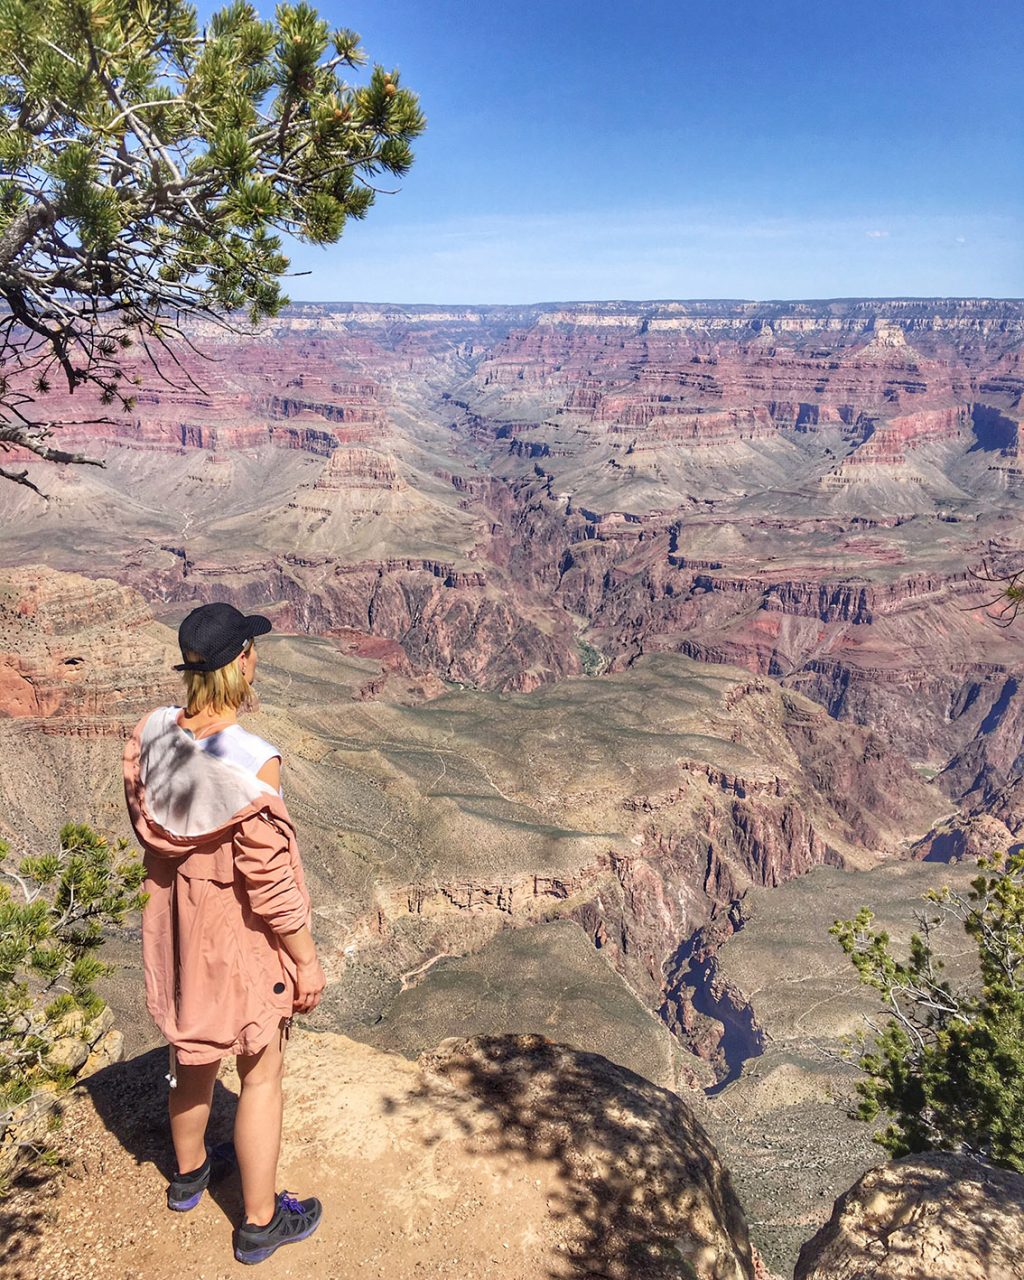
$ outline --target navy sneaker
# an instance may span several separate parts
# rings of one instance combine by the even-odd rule
[[[211,1181],[217,1181],[235,1168],[236,1160],[233,1143],[226,1142],[207,1150],[207,1158],[199,1169],[187,1175],[175,1174],[167,1189],[167,1204],[172,1211],[184,1212],[195,1209]]]
[[[296,1243],[309,1237],[319,1226],[322,1214],[322,1203],[315,1198],[298,1201],[286,1191],[278,1194],[276,1212],[268,1225],[261,1227],[244,1222],[238,1230],[234,1256],[240,1263],[253,1264],[267,1260],[280,1245]]]

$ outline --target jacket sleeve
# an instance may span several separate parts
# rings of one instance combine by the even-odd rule
[[[235,866],[243,877],[252,912],[263,918],[274,933],[285,934],[293,932],[307,923],[307,905],[295,875],[287,835],[261,812],[244,819],[240,824],[232,840]]]

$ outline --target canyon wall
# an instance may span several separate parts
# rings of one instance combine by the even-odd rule
[[[64,428],[67,441],[104,460],[104,469],[28,466],[50,499],[2,488],[6,564],[37,562],[131,584],[169,621],[204,599],[271,611],[282,626],[323,636],[354,631],[399,644],[420,675],[484,689],[527,691],[581,672],[624,670],[641,655],[662,650],[743,667],[813,697],[835,717],[873,728],[956,798],[999,789],[1020,772],[1010,728],[1019,718],[1022,648],[1014,629],[995,626],[997,577],[1024,566],[1020,446],[1024,304],[986,299],[885,300],[778,303],[600,303],[511,308],[435,308],[329,304],[291,308],[249,339],[200,325],[193,336],[210,360],[189,357],[179,385],[161,384],[139,358],[128,360],[145,385],[134,412],[102,424]],[[88,417],[82,400],[49,396],[52,413]]]
[[[743,916],[740,904],[751,886],[774,887],[823,864],[852,869],[906,853],[950,810],[942,798],[872,731],[835,721],[823,708],[765,678],[668,654],[646,656],[621,673],[542,684],[528,694],[433,688],[388,646],[359,632],[318,639],[275,632],[261,639],[260,711],[249,723],[284,752],[286,797],[299,825],[327,964],[338,983],[332,1017],[348,1033],[369,1028],[436,957],[477,951],[498,934],[556,919],[572,921],[648,1010],[657,1012],[680,1041],[726,1075],[721,1008],[703,1020],[692,990],[717,1000],[713,956]],[[154,620],[139,594],[116,583],[40,568],[6,571],[3,596],[6,640],[27,678],[1,684],[0,729],[6,761],[1,834],[23,846],[42,846],[67,818],[95,822],[112,835],[127,833],[120,779],[121,740],[143,709],[180,699],[178,678],[170,674],[173,633]]]
[[[145,385],[133,414],[63,432],[103,468],[26,467],[49,498],[1,486],[4,568],[0,580],[0,734],[5,748],[1,834],[38,845],[59,816],[89,818],[114,833],[124,820],[117,768],[121,737],[145,707],[178,699],[172,627],[194,603],[220,598],[273,617],[276,631],[262,643],[262,708],[251,724],[285,751],[287,797],[300,823],[327,966],[335,982],[325,1015],[335,1027],[366,1037],[428,973],[447,976],[446,957],[482,952],[495,937],[549,921],[571,921],[651,1012],[700,1058],[678,1083],[724,1084],[771,1034],[760,1011],[722,967],[723,946],[743,932],[748,891],[776,887],[820,866],[851,870],[899,855],[940,861],[1019,844],[1024,826],[1024,655],[1017,629],[997,626],[999,578],[1024,566],[1021,442],[1024,304],[945,299],[782,303],[562,304],[530,308],[294,307],[247,340],[204,325],[193,334],[212,360],[190,360],[181,386],[162,385],[136,360]],[[80,399],[53,397],[53,412],[89,417]]]

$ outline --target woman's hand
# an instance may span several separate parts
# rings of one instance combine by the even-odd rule
[[[315,954],[312,958],[297,965],[296,987],[293,1005],[294,1012],[307,1013],[313,1010],[319,1002],[326,982],[325,976],[317,956]]]
[[[279,935],[281,944],[296,966],[296,985],[293,1003],[293,1012],[306,1013],[314,1009],[319,1002],[326,980],[318,958],[314,942],[307,925],[289,934]]]

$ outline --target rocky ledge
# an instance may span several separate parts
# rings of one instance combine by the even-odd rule
[[[755,1266],[742,1211],[709,1139],[686,1105],[674,1094],[608,1061],[533,1035],[446,1041],[415,1063],[330,1034],[295,1036],[289,1049],[288,1101],[281,1176],[300,1195],[317,1193],[326,1205],[322,1228],[286,1262],[303,1275],[429,1280],[467,1276],[540,1280],[600,1275],[615,1280],[755,1280]],[[147,1277],[218,1276],[229,1274],[232,1226],[241,1211],[237,1180],[219,1184],[192,1214],[168,1215],[163,1198],[169,1164],[162,1053],[157,1050],[95,1076],[69,1106],[63,1143],[71,1164],[43,1187],[27,1188],[5,1203],[5,1280]],[[216,1088],[212,1137],[228,1136],[234,1112],[233,1073],[224,1072]]]
[[[802,1248],[793,1280],[999,1280],[1017,1280],[1024,1275],[1024,1177],[965,1154],[935,1152],[903,1158],[867,1172],[836,1204],[830,1221]]]
[[[280,1176],[301,1195],[316,1193],[326,1206],[322,1227],[295,1255],[275,1259],[268,1275],[321,1275],[336,1280],[370,1276],[399,1280],[499,1280],[776,1280],[758,1258],[728,1172],[692,1111],[677,1095],[601,1057],[530,1034],[447,1039],[413,1063],[338,1035],[299,1033],[289,1047],[288,1105]],[[192,1214],[167,1214],[163,1192],[170,1169],[161,1050],[103,1070],[74,1091],[59,1141],[64,1163],[22,1184],[0,1207],[4,1280],[116,1280],[141,1274],[156,1280],[235,1274],[230,1259],[232,1228],[242,1211],[237,1173],[214,1185]],[[830,1221],[801,1251],[796,1280],[1020,1280],[1024,1178],[970,1156],[929,1152],[872,1169],[837,1201]],[[224,1068],[215,1088],[211,1141],[229,1136],[236,1102],[231,1070]]]

